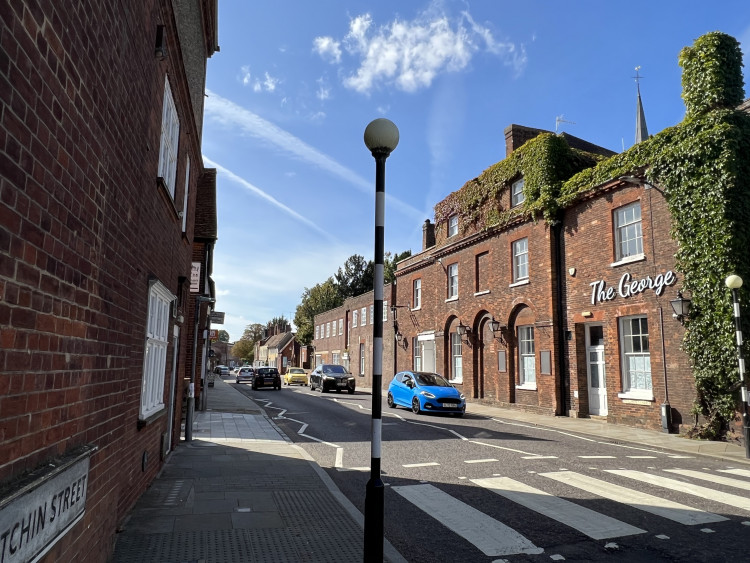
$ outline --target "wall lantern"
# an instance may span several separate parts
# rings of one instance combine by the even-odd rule
[[[396,332],[396,341],[400,343],[403,337],[401,333],[400,332]]]
[[[469,343],[468,336],[471,332],[471,328],[463,324],[459,319],[459,324],[456,329],[456,331],[460,338],[466,342],[467,344]],[[467,336],[466,340],[463,339],[464,336]]]
[[[684,324],[684,320],[689,317],[691,300],[684,298],[681,291],[678,291],[676,299],[670,300],[670,304],[674,312],[672,317],[676,319],[681,323]]]
[[[500,321],[495,320],[493,316],[489,324],[491,330],[494,334],[505,328],[503,325],[501,325]]]

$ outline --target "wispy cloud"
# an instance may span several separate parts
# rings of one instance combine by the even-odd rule
[[[203,155],[204,163],[210,167],[216,168],[218,173],[224,176],[230,180],[241,185],[268,203],[306,225],[323,236],[330,241],[338,241],[330,233],[305,217],[301,214],[282,203],[269,194],[228,170],[205,155]]]
[[[342,61],[342,45],[348,54],[359,59],[359,67],[344,79],[344,86],[361,93],[367,93],[377,85],[393,84],[397,88],[410,93],[430,86],[435,78],[442,73],[461,71],[467,67],[475,54],[482,51],[501,58],[504,64],[510,66],[518,73],[524,68],[527,59],[523,47],[496,39],[491,29],[476,22],[467,11],[455,19],[440,11],[438,6],[434,5],[411,21],[397,19],[386,25],[376,27],[369,12],[351,19],[348,33],[340,42],[332,37],[319,37],[314,40],[314,50],[326,60],[339,65]]]
[[[370,197],[373,192],[373,186],[371,181],[363,178],[357,174],[293,135],[254,113],[208,90],[205,106],[205,117],[229,129],[239,128],[243,133],[265,141],[296,158],[342,179]],[[419,220],[423,220],[423,212],[388,194],[386,198],[388,203],[406,215]]]

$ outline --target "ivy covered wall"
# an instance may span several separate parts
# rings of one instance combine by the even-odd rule
[[[679,63],[683,69],[682,83],[686,114],[684,121],[609,159],[570,148],[561,136],[541,134],[434,206],[437,229],[444,228],[448,217],[458,213],[462,224],[478,231],[502,226],[515,218],[539,219],[553,225],[576,199],[604,183],[623,176],[640,176],[664,192],[672,215],[671,233],[678,245],[677,268],[684,274],[682,291],[693,301],[682,346],[692,361],[696,387],[695,413],[702,415],[703,424],[696,429],[698,437],[723,438],[736,413],[738,392],[731,389],[738,379],[731,296],[723,281],[734,272],[750,283],[750,115],[736,109],[743,100],[742,54],[737,41],[724,33],[714,32],[704,35],[680,52]],[[502,208],[500,194],[523,174],[525,203],[514,209]],[[741,289],[742,317],[750,320],[746,286]]]

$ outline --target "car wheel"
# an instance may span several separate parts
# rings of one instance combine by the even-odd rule
[[[348,389],[348,393],[350,394],[354,394],[355,393],[355,389]]]
[[[311,392],[315,390],[315,386],[312,381],[309,384]]]
[[[321,388],[321,393],[327,393],[328,391],[325,386],[325,384],[321,384],[320,390]]]
[[[395,403],[392,394],[389,392],[387,396],[387,403],[390,408],[396,408],[397,405]]]
[[[414,397],[412,401],[412,411],[416,414],[420,414],[421,410],[419,400],[417,397]]]

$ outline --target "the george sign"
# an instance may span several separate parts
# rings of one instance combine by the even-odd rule
[[[0,562],[9,563],[36,561],[45,553],[84,516],[88,488],[89,460],[88,455],[67,468],[15,498],[0,509]]]
[[[223,312],[212,311],[210,314],[210,322],[214,324],[224,324],[225,313]]]
[[[591,304],[595,305],[599,302],[614,300],[617,296],[624,298],[628,298],[648,290],[653,290],[658,297],[663,293],[665,287],[673,285],[677,279],[676,274],[670,270],[663,274],[659,274],[653,278],[651,276],[647,276],[639,280],[633,279],[630,273],[623,274],[616,289],[612,286],[607,287],[604,279],[589,283],[592,288],[591,300]]]
[[[191,268],[190,289],[190,293],[196,293],[200,291],[201,262],[192,262]]]

